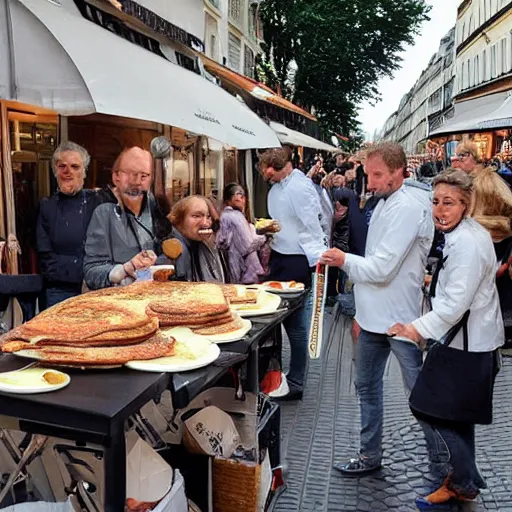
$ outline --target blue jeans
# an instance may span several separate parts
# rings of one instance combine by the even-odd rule
[[[302,306],[291,314],[283,323],[285,329],[290,343],[291,352],[290,363],[290,368],[287,376],[287,380],[302,390],[307,370],[308,358],[308,342],[312,311],[313,293],[311,289],[306,295]]]
[[[69,298],[79,295],[81,291],[82,286],[81,283],[74,286],[70,285],[64,288],[53,286],[46,288],[44,292],[45,294],[45,299],[43,307],[39,309],[44,309],[49,308]]]
[[[479,472],[476,464],[475,445],[475,436],[474,425],[470,424],[458,424],[456,425],[431,425],[433,433],[437,438],[437,441],[443,443],[447,450],[447,460],[449,461],[450,477],[450,487],[457,491],[470,496],[477,494],[479,489],[486,488],[486,484]]]
[[[368,459],[369,464],[380,464],[382,457],[383,401],[383,373],[391,351],[396,356],[401,368],[404,385],[408,395],[412,389],[423,363],[422,352],[415,344],[390,338],[384,334],[371,333],[362,329],[356,347],[356,372],[355,385],[359,396],[361,415],[361,443],[360,454]],[[441,479],[447,474],[446,462],[449,458],[445,444],[435,437],[431,426],[427,423],[420,421],[426,439],[432,473]]]

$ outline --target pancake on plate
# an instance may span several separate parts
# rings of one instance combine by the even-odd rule
[[[22,350],[20,354],[21,355],[50,363],[64,365],[90,365],[94,366],[111,365],[121,365],[133,360],[147,360],[174,355],[174,346],[175,342],[174,338],[158,333],[149,339],[136,345],[109,347],[90,347],[86,349],[60,346],[32,347]]]

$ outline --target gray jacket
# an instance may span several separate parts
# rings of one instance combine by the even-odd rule
[[[123,264],[131,259],[142,250],[155,250],[156,241],[151,232],[144,233],[139,222],[135,219],[133,215],[122,208],[119,204],[106,203],[97,207],[93,214],[88,229],[85,247],[84,268],[84,278],[87,285],[90,289],[100,289],[112,286],[108,275],[116,264]]]

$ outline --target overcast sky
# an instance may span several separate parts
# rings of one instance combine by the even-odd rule
[[[430,14],[430,21],[424,23],[420,35],[416,37],[415,45],[406,48],[402,55],[402,68],[396,72],[394,78],[385,78],[379,83],[378,88],[381,93],[382,100],[374,106],[363,104],[360,112],[359,119],[367,136],[371,139],[375,130],[381,128],[387,119],[397,108],[403,95],[408,92],[427,65],[431,57],[438,49],[441,38],[455,25],[457,8],[461,0],[426,0],[432,7]]]

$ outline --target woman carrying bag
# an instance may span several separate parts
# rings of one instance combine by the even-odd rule
[[[499,368],[499,348],[504,343],[504,331],[495,279],[496,273],[496,258],[491,238],[485,228],[467,216],[472,190],[472,177],[462,171],[449,169],[434,179],[433,214],[436,227],[446,235],[443,256],[433,277],[430,290],[431,311],[408,325],[396,324],[388,330],[390,335],[409,339],[421,345],[427,340],[438,340],[429,351],[410,398],[411,410],[418,419],[431,425],[438,444],[446,448],[450,471],[440,488],[426,497],[416,499],[419,510],[435,509],[451,500],[466,501],[474,499],[486,485],[476,466],[474,425],[492,423],[492,400],[494,380]]]

